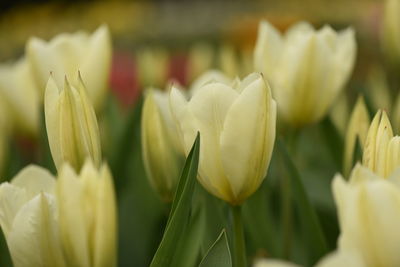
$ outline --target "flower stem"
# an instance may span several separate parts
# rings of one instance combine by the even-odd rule
[[[241,206],[237,205],[239,206],[231,206],[233,217],[234,239],[234,250],[233,248],[234,256],[234,266],[237,267],[245,267],[247,266],[246,261],[246,253],[245,242],[244,238],[243,225],[241,213]]]

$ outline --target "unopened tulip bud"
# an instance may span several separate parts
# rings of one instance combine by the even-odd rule
[[[292,127],[299,127],[322,120],[334,101],[344,87],[352,71],[355,59],[356,47],[354,32],[351,28],[337,32],[328,25],[317,31],[308,23],[302,22],[293,26],[282,36],[269,22],[263,21],[260,25],[254,55],[254,69],[265,74],[272,87],[274,97],[277,101],[280,114]]]
[[[391,125],[389,120],[385,111],[379,110],[375,116],[369,128],[365,143],[363,154],[362,164],[374,172],[383,177],[385,177],[390,173],[387,173],[391,170],[386,169],[387,153],[389,143],[393,137],[393,133]]]
[[[112,47],[110,34],[107,26],[102,26],[90,35],[85,32],[78,32],[71,34],[64,33],[57,36],[48,42],[38,38],[32,38],[28,41],[26,50],[28,59],[35,77],[36,82],[41,95],[43,95],[47,80],[50,72],[53,72],[53,79],[60,89],[63,85],[65,75],[74,80],[70,80],[71,84],[75,85],[79,83],[76,76],[76,72],[80,71],[87,85],[88,95],[96,110],[100,110],[102,108],[107,92],[109,73],[111,65]]]
[[[61,240],[67,260],[68,266],[77,266],[84,267],[88,266],[101,267],[113,267],[117,266],[117,220],[116,203],[112,177],[108,167],[104,164],[99,170],[88,160],[83,167],[79,175],[66,163],[59,173],[57,184],[57,191]]]
[[[56,180],[48,171],[36,166],[28,166],[21,171],[14,177],[10,183],[6,182],[0,185],[0,224],[6,240],[14,266],[17,267],[40,267],[45,266],[64,267],[68,266],[65,262],[59,234],[56,199],[54,195]]]
[[[233,205],[241,204],[244,200],[257,190],[266,175],[274,144],[275,138],[276,106],[275,102],[272,98],[270,89],[260,74],[253,73],[248,76],[235,87],[219,82],[211,82],[204,85],[188,101],[179,90],[173,87],[170,93],[170,101],[172,113],[176,120],[184,148],[188,154],[198,132],[201,136],[199,171],[198,180],[209,192]]]
[[[45,99],[45,116],[47,133],[51,152],[54,163],[59,171],[64,162],[68,162],[77,171],[79,171],[87,157],[90,157],[96,166],[99,167],[101,163],[101,152],[99,131],[95,112],[86,93],[86,90],[82,80],[79,75],[77,87],[71,86],[66,77],[65,78],[64,88],[60,88],[57,84],[51,74],[46,88]]]
[[[356,148],[357,142],[363,148],[366,140],[369,126],[370,122],[368,111],[366,107],[365,103],[362,97],[359,97],[353,110],[348,124],[346,136],[345,140],[344,163],[344,173],[346,177],[348,176],[352,167],[354,159],[354,151]]]
[[[142,113],[141,129],[142,131],[142,146],[143,158],[146,171],[151,184],[162,198],[164,201],[172,201],[183,164],[183,153],[181,148],[177,129],[173,120],[168,101],[168,92],[162,92],[159,90],[150,89],[146,95]]]

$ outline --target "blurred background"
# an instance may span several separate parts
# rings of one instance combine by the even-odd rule
[[[337,104],[337,112],[332,113],[332,121],[338,131],[339,143],[341,147],[350,110],[359,92],[367,92],[368,73],[377,66],[383,65],[379,40],[383,9],[383,0],[331,0],[242,1],[238,0],[214,1],[175,1],[171,0],[155,1],[78,1],[12,0],[0,2],[0,63],[12,62],[24,54],[25,44],[30,37],[34,36],[49,40],[59,33],[83,30],[91,32],[103,23],[109,26],[113,42],[113,62],[110,79],[110,89],[117,100],[118,106],[110,100],[103,115],[98,119],[113,122],[102,133],[105,158],[109,156],[112,147],[119,144],[122,135],[123,141],[130,140],[124,149],[136,148],[126,155],[123,173],[114,173],[119,204],[119,266],[148,266],[161,238],[168,213],[168,207],[160,201],[145,179],[140,149],[140,129],[133,127],[133,131],[125,131],[124,127],[138,126],[140,122],[140,113],[131,112],[134,103],[140,103],[139,97],[142,90],[149,86],[165,88],[168,80],[172,79],[186,86],[207,69],[217,68],[233,78],[238,75],[242,77],[253,71],[253,52],[260,20],[266,19],[283,31],[295,22],[306,19],[318,28],[329,23],[334,29],[343,29],[349,26],[354,27],[357,37],[357,60],[352,77],[344,93],[346,100],[344,105]],[[306,128],[300,138],[298,155],[294,155],[295,161],[302,173],[307,192],[317,210],[329,242],[330,249],[334,249],[338,233],[335,208],[330,191],[330,182],[334,174],[341,170],[341,150],[337,156],[329,151],[329,142],[334,139],[327,133],[325,122]],[[257,224],[269,223],[266,218],[255,218],[263,212],[265,207],[251,205],[264,197],[259,193],[250,198],[244,210],[248,223],[247,236],[250,241],[249,254],[253,256],[275,256],[272,248],[280,241],[273,229],[279,228],[279,221],[274,221],[268,233],[261,231]],[[263,183],[261,191],[268,192],[268,205],[279,197],[271,188],[277,188],[279,169],[285,168],[273,156],[268,179]],[[24,152],[24,160],[18,162],[19,156],[10,155],[12,166],[7,169],[5,179],[10,179],[23,166],[34,161],[29,153]],[[222,202],[205,193],[201,187],[197,186],[198,195],[207,197],[202,200],[208,208],[223,206]],[[301,239],[297,239],[293,254],[301,261]],[[210,235],[210,243],[222,229],[214,225],[213,231]],[[9,259],[1,254],[0,266],[9,266]],[[18,139],[17,145],[28,150],[32,147]],[[1,250],[7,251],[3,241]],[[372,110],[373,103],[369,103],[367,98],[367,103]],[[266,238],[276,235],[270,241]]]

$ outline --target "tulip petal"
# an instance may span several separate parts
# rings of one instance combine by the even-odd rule
[[[6,239],[8,239],[8,235],[12,228],[12,224],[17,213],[21,207],[27,200],[25,191],[6,182],[0,185],[0,225],[4,234]]]
[[[49,195],[41,193],[23,206],[15,217],[7,242],[9,247],[14,266],[19,267],[35,267],[50,266],[61,267],[65,265],[59,241],[55,210],[55,199]]]
[[[275,134],[275,109],[270,107],[275,105],[270,94],[270,90],[265,83],[259,74],[258,78],[245,88],[233,103],[227,114],[220,138],[221,148],[221,157],[224,170],[227,177],[230,183],[235,197],[238,201],[242,201],[256,190],[264,178],[270,160]]]

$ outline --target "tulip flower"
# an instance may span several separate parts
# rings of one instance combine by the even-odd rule
[[[344,163],[344,173],[347,177],[353,165],[354,150],[356,149],[357,140],[362,149],[364,147],[367,136],[369,126],[370,122],[368,111],[366,107],[365,103],[362,97],[359,97],[353,110],[351,114],[348,126],[345,140]]]
[[[400,9],[400,0],[386,0],[384,6],[384,10],[382,27],[382,39],[381,37],[383,51],[390,62],[396,65],[400,65],[400,19],[399,15]]]
[[[4,101],[7,108],[12,119],[10,122],[15,130],[20,133],[34,136],[38,134],[39,126],[39,102],[40,104],[39,98],[33,77],[29,66],[25,58],[23,58],[12,64],[6,64],[0,65],[0,96]]]
[[[57,185],[57,191],[61,240],[67,260],[68,266],[85,267],[113,267],[117,266],[116,259],[117,225],[116,202],[111,173],[105,164],[98,170],[89,159],[83,167],[79,175],[66,163],[59,173]]]
[[[59,234],[57,210],[56,200],[54,194],[56,181],[52,175],[46,170],[33,165],[25,168],[16,175],[10,183],[5,182],[0,185],[0,224],[6,240],[14,266],[17,267],[40,267],[44,266],[65,267],[67,266],[64,260]]]
[[[343,251],[357,251],[364,262],[363,266],[400,266],[400,256],[398,252],[400,248],[400,233],[397,228],[400,223],[400,173],[398,169],[390,175],[386,180],[381,176],[375,174],[368,169],[358,164],[354,169],[348,183],[339,174],[335,177],[332,184],[334,196],[338,211],[339,222],[341,231],[338,244],[339,249]],[[342,266],[355,266],[353,265],[339,265]]]
[[[233,205],[239,205],[258,188],[266,175],[273,148],[275,137],[276,107],[275,101],[272,99],[270,89],[260,74],[254,73],[248,76],[235,87],[219,82],[211,82],[206,84],[195,93],[189,102],[179,90],[173,87],[170,93],[170,102],[172,113],[176,120],[185,152],[188,153],[198,131],[201,136],[199,171],[198,180],[209,192]]]
[[[51,71],[55,82],[60,89],[63,85],[65,76],[76,78],[74,77],[79,70],[86,83],[89,97],[96,110],[100,110],[105,99],[107,90],[111,60],[112,49],[111,44],[110,34],[107,26],[101,26],[91,35],[84,32],[79,32],[72,34],[60,34],[48,42],[37,38],[31,38],[28,42],[26,50],[28,59],[31,65],[37,84],[42,96]],[[75,87],[79,83],[79,79],[75,79],[70,81]]]
[[[398,136],[393,137],[393,133],[391,125],[385,111],[379,110],[375,116],[369,128],[364,148],[362,164],[382,177],[388,177],[396,168],[400,166],[400,137]]]
[[[234,82],[222,72],[217,70],[208,70],[194,80],[190,87],[189,91],[190,95],[193,95],[206,84],[212,82],[220,82],[226,84],[232,84],[232,86]]]
[[[318,31],[314,30],[310,24],[302,22],[291,27],[285,35],[281,35],[274,27],[264,20],[260,25],[254,55],[254,69],[265,74],[272,87],[274,97],[277,101],[279,111],[285,121],[294,127],[298,127],[317,122],[325,115],[344,86],[352,71],[356,52],[356,47],[354,31],[350,28],[336,33],[330,26],[325,26]]]
[[[77,87],[71,86],[66,77],[63,89],[59,87],[51,74],[46,88],[45,99],[45,117],[47,133],[51,152],[54,163],[59,171],[64,162],[68,162],[78,172],[88,156],[92,159],[95,165],[99,167],[101,162],[101,152],[99,131],[95,112],[87,96],[85,87],[79,74]]]
[[[168,93],[158,90],[150,89],[147,93],[145,99],[142,112],[141,131],[142,129],[142,146],[143,158],[146,171],[151,184],[159,194],[164,201],[172,201],[180,175],[181,169],[183,166],[183,153],[181,148],[177,129],[173,120],[168,101]]]

